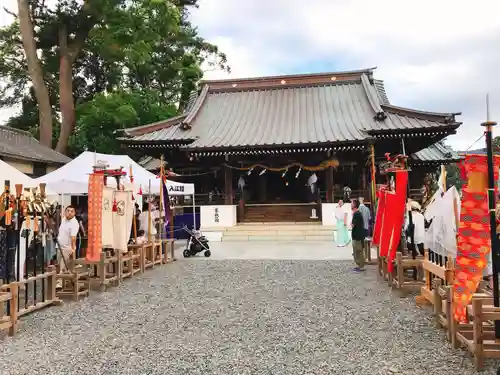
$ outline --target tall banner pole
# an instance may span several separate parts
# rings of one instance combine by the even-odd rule
[[[160,158],[160,200],[159,205],[160,217],[159,234],[160,240],[159,244],[160,248],[160,253],[163,257],[163,235],[162,237],[163,232],[163,228],[164,222],[163,218],[164,208],[164,204],[163,200],[164,200],[163,194],[164,174],[164,164],[163,153]],[[165,254],[165,258],[169,255]],[[166,258],[165,261],[166,263]]]
[[[371,196],[373,215],[375,214],[376,200],[376,177],[375,156],[375,150],[373,142],[371,145]]]
[[[134,243],[137,243],[137,211],[135,201],[133,201],[133,229]],[[135,187],[134,182],[134,178],[133,174],[132,165],[130,165],[129,168],[129,174],[130,180],[132,184],[132,194],[134,194]]]
[[[493,301],[495,307],[500,307],[499,282],[500,255],[498,246],[498,242],[496,230],[496,216],[495,212],[496,204],[495,190],[494,167],[492,141],[492,128],[498,123],[488,120],[481,124],[485,129],[485,133],[487,153],[488,177],[488,202],[490,225],[490,236],[491,244],[493,288]],[[500,320],[495,320],[494,324],[495,328],[495,338],[500,341]]]
[[[149,180],[149,186],[147,202],[148,202],[148,242],[150,243],[152,242],[152,238],[151,231],[152,230],[151,225],[151,180]]]

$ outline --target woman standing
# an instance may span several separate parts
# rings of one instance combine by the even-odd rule
[[[337,238],[336,242],[338,247],[344,247],[349,243],[349,239],[347,223],[348,215],[345,209],[343,201],[339,199],[338,204],[335,210],[336,226]]]

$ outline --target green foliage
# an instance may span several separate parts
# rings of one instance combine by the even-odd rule
[[[460,169],[457,164],[450,164],[446,166],[446,173],[447,171],[446,180],[446,184],[447,188],[454,186],[460,191],[464,182],[461,177],[461,174]]]
[[[73,98],[76,104],[77,126],[70,142],[72,153],[82,151],[85,147],[108,152],[116,146],[112,130],[160,120],[174,114],[174,106],[182,109],[203,75],[202,64],[228,70],[226,55],[199,36],[196,27],[189,22],[189,8],[197,6],[198,0],[59,0],[49,7],[41,0],[30,0],[32,17],[35,27],[35,36],[54,115],[54,127],[58,129],[59,97],[59,63],[61,51],[60,38],[62,30],[67,38],[68,47],[78,51],[73,66]],[[0,75],[6,83],[0,85],[0,107],[22,104],[21,113],[8,121],[8,125],[38,133],[38,108],[32,92],[17,21],[0,29]],[[140,98],[141,106],[136,105]]]
[[[71,155],[75,156],[86,150],[90,150],[105,153],[119,153],[119,146],[115,132],[118,130],[139,125],[151,123],[165,119],[175,115],[176,107],[162,104],[158,93],[152,90],[140,91],[132,91],[119,90],[109,94],[98,94],[91,100],[78,106],[77,111],[77,123],[75,131],[70,140]]]

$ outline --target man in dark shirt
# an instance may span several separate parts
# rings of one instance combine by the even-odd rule
[[[365,271],[364,265],[365,265],[364,245],[364,241],[366,236],[366,230],[364,224],[363,216],[359,210],[360,202],[357,200],[352,200],[351,205],[352,210],[353,214],[352,217],[352,238],[353,254],[354,260],[357,266],[354,270],[357,272],[361,272]]]

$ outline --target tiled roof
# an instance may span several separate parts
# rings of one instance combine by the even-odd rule
[[[149,171],[154,171],[160,168],[160,163],[162,162],[158,159],[150,156],[146,156],[139,160],[138,164],[145,169]]]
[[[429,147],[411,155],[410,162],[418,164],[423,163],[433,163],[452,162],[460,160],[461,158],[458,153],[454,151],[449,147],[439,142],[429,146]]]
[[[6,157],[12,157],[10,158],[39,162],[59,164],[64,164],[72,160],[70,158],[54,150],[39,143],[30,133],[20,130],[4,126],[0,126],[0,155]]]
[[[183,143],[188,149],[246,147],[259,146],[359,142],[377,134],[404,130],[415,131],[426,129],[441,129],[445,132],[451,133],[461,124],[455,121],[455,114],[422,112],[390,105],[382,81],[373,79],[371,69],[362,71],[291,76],[270,77],[236,80],[206,81],[200,94],[190,110],[175,121],[169,120],[163,127],[156,124],[135,128],[126,132],[128,139],[122,139],[126,143],[162,142]]]

